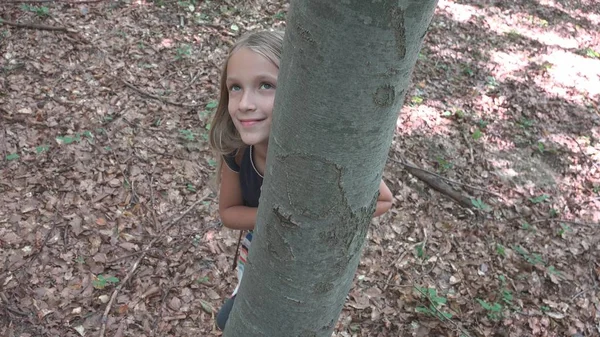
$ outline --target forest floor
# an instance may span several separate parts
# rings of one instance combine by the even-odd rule
[[[231,267],[238,234],[220,227],[216,195],[211,188],[215,161],[207,147],[207,130],[218,96],[219,69],[229,46],[243,32],[259,28],[285,28],[287,1],[232,1],[111,0],[72,4],[67,0],[34,3],[2,0],[0,8],[0,116],[0,336],[218,336],[212,316],[237,283]],[[473,206],[465,209],[408,173],[403,166],[390,159],[384,175],[395,196],[393,211],[373,221],[354,285],[334,333],[339,336],[599,336],[600,324],[600,8],[594,0],[522,0],[518,1],[444,0],[439,3],[416,68],[412,86],[398,120],[390,155],[452,180],[456,190],[471,200]],[[54,31],[23,24],[63,27]],[[190,211],[171,226],[184,209]]]

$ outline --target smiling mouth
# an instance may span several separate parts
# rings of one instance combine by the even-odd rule
[[[241,125],[245,127],[253,126],[254,125],[265,120],[266,119],[254,119],[250,120],[240,120]]]

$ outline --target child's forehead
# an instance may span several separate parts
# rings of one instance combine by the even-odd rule
[[[259,51],[247,47],[243,47],[231,53],[227,63],[227,73],[252,70],[256,67],[263,68],[263,70],[268,70],[278,72],[279,68],[279,61],[270,57]]]

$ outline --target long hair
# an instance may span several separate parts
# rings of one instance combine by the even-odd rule
[[[222,68],[220,83],[220,96],[217,108],[212,120],[209,135],[209,144],[217,159],[218,164],[217,166],[216,183],[220,184],[220,173],[223,162],[223,156],[230,154],[245,148],[245,146],[229,114],[228,108],[229,98],[229,91],[226,84],[227,72],[227,65],[231,56],[238,50],[242,48],[247,48],[261,55],[269,60],[279,68],[282,51],[284,32],[280,31],[257,31],[245,34],[232,46]]]

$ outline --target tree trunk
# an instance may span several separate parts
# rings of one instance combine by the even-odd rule
[[[225,337],[331,336],[354,277],[378,195],[378,189],[397,119],[423,39],[435,8],[436,0],[384,0],[374,1],[352,0],[307,0],[291,1],[275,104],[273,125],[269,142],[268,157],[256,229],[242,283],[225,330]]]

